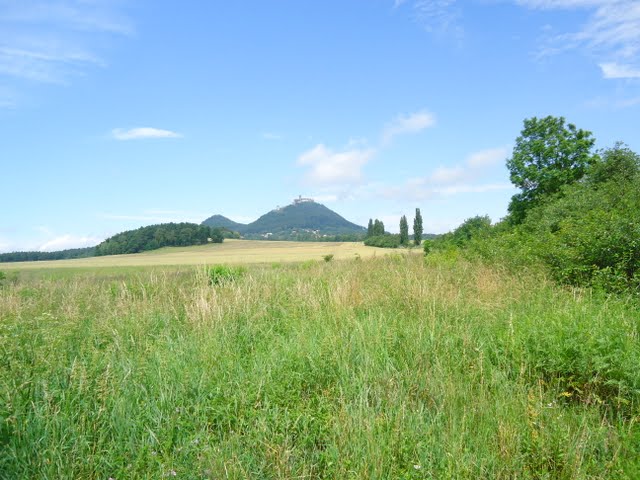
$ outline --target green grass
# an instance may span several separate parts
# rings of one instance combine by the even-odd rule
[[[526,478],[638,478],[640,459],[639,399],[640,381],[637,307],[622,300],[592,298],[589,292],[562,290],[538,275],[516,276],[456,259],[424,261],[421,257],[393,255],[384,258],[251,266],[233,281],[211,285],[208,268],[129,270],[98,274],[83,271],[57,276],[32,272],[0,287],[0,478],[151,479],[286,478]]]

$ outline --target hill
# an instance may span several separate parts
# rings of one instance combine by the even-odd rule
[[[220,229],[215,229],[207,226],[183,222],[184,223],[170,223],[146,226],[133,230],[125,231],[107,239],[95,247],[95,255],[100,256],[135,253],[152,250],[168,246],[185,246],[206,244],[210,242],[222,243],[223,237]]]
[[[205,220],[202,224],[212,227],[223,227],[235,230],[247,238],[262,238],[308,240],[338,236],[358,240],[366,233],[366,229],[349,221],[325,206],[310,199],[297,198],[292,204],[283,207],[277,208],[263,215],[255,221],[248,224],[236,223],[221,215],[215,215]]]
[[[208,226],[214,228],[225,228],[233,231],[240,232],[246,225],[233,221],[222,215],[213,215],[202,222],[202,225]]]

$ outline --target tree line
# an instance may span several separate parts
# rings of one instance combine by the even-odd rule
[[[556,280],[572,285],[594,287],[610,292],[625,292],[640,296],[640,156],[620,141],[610,148],[594,151],[595,139],[592,132],[580,129],[563,117],[527,118],[511,154],[506,163],[512,183],[520,190],[510,201],[507,216],[495,224],[486,216],[471,217],[453,231],[424,246],[427,254],[441,250],[458,249],[466,255],[478,256],[493,263],[500,262],[517,269],[536,263],[544,266]]]
[[[0,262],[18,262],[33,261],[56,260],[79,258],[85,258],[95,256],[95,247],[88,247],[84,248],[69,249],[58,251],[49,252],[37,251],[27,251],[4,253],[0,254]]]
[[[210,243],[222,243],[224,238],[224,229],[191,223],[184,222],[180,223],[170,223],[146,226],[133,230],[123,232],[107,239],[95,247],[95,256],[137,253],[156,249],[168,246],[183,246],[200,245]]]
[[[364,241],[365,245],[386,248],[397,248],[402,246],[406,247],[410,246],[408,221],[405,214],[400,219],[400,234],[391,234],[385,231],[384,223],[378,219],[369,219],[366,236]],[[423,233],[423,226],[421,213],[419,208],[416,209],[413,225],[413,245],[419,245],[422,243]]]
[[[109,255],[136,253],[152,250],[168,246],[187,246],[211,243],[222,243],[224,239],[238,237],[236,233],[221,227],[214,228],[204,225],[184,222],[182,223],[170,223],[147,226],[123,232],[106,239],[98,245],[93,247],[70,249],[51,252],[34,251],[20,252],[13,252],[0,254],[0,262],[11,262],[57,260]]]

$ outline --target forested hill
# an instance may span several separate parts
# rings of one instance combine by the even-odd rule
[[[21,262],[34,261],[57,260],[92,257],[95,256],[95,247],[88,247],[84,248],[69,249],[58,251],[49,252],[41,251],[24,251],[5,253],[0,254],[0,262]]]
[[[325,236],[350,236],[357,237],[362,236],[366,233],[366,229],[349,221],[320,203],[303,199],[284,207],[275,209],[263,215],[254,222],[247,224],[240,224],[232,221],[221,215],[214,215],[202,223],[213,227],[226,227],[238,232],[246,237],[259,237],[285,239],[314,239]]]
[[[0,262],[12,262],[57,260],[121,254],[135,253],[152,250],[167,246],[184,246],[199,245],[209,243],[222,243],[224,238],[230,238],[236,236],[231,230],[224,228],[213,228],[203,225],[184,223],[171,223],[152,225],[120,233],[109,238],[94,247],[80,248],[49,252],[32,251],[26,252],[15,252],[0,254]]]
[[[135,253],[152,250],[167,246],[185,246],[206,244],[210,242],[221,243],[225,235],[222,228],[212,228],[208,226],[183,222],[185,223],[168,223],[148,226],[120,233],[104,241],[94,248],[96,256]]]

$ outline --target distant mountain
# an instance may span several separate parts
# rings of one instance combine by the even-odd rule
[[[240,232],[240,229],[247,226],[233,221],[221,215],[213,215],[202,222],[202,224],[210,227],[217,228],[225,228],[233,231]]]
[[[291,204],[281,208],[277,208],[263,215],[254,222],[247,224],[242,224],[234,222],[221,215],[215,215],[205,220],[203,224],[212,227],[225,227],[236,231],[248,238],[263,238],[309,240],[332,236],[358,236],[366,233],[366,229],[347,220],[325,206],[310,199],[298,198]]]

